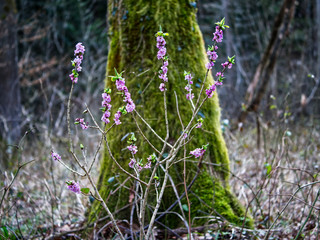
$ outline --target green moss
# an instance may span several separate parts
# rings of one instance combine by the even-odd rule
[[[125,71],[124,75],[130,92],[136,104],[137,110],[164,139],[166,133],[164,118],[163,95],[158,88],[161,81],[156,77],[161,64],[156,57],[157,52],[155,34],[161,25],[164,31],[170,33],[167,39],[167,52],[170,58],[168,70],[169,81],[167,88],[170,137],[169,141],[174,142],[180,134],[182,129],[177,113],[174,92],[178,94],[179,108],[183,123],[187,124],[192,114],[190,103],[185,98],[185,81],[183,75],[184,70],[191,72],[194,77],[194,85],[203,81],[206,70],[204,66],[207,61],[204,44],[200,30],[196,22],[196,11],[186,0],[164,0],[160,1],[132,0],[124,0],[120,7],[118,1],[109,1],[110,47],[107,68],[107,75],[114,75],[114,67],[119,71]],[[203,212],[216,215],[215,211],[231,222],[238,224],[244,212],[237,199],[230,193],[228,181],[229,175],[229,162],[227,150],[220,128],[220,109],[217,93],[215,96],[206,102],[201,111],[205,118],[204,127],[207,131],[196,129],[193,133],[193,139],[187,147],[188,152],[204,144],[210,143],[204,161],[215,163],[216,165],[203,166],[203,172],[196,181],[192,189],[211,209],[206,207],[194,196],[190,195],[192,202],[192,217],[198,216]],[[111,191],[117,187],[116,183],[123,181],[128,177],[120,171],[106,152],[101,163],[100,175],[98,183],[101,195],[108,200],[107,204],[114,211],[129,203],[129,190],[132,186],[132,180],[125,183],[126,188],[122,188],[113,195],[108,197]],[[121,118],[123,124],[112,129],[107,137],[114,156],[124,167],[129,165],[129,151],[122,151],[126,146],[126,141],[121,141],[121,138],[130,132],[135,132],[138,139],[137,145],[139,150],[137,157],[144,159],[154,152],[139,134],[130,114]],[[182,175],[182,166],[178,164],[170,171],[180,194],[184,191],[181,183]],[[112,88],[113,111],[119,108],[122,102],[109,78],[106,78],[106,85]],[[171,205],[176,199],[170,186],[165,191],[162,211]],[[139,121],[141,127],[147,136],[156,147],[161,148],[161,142]],[[188,183],[192,179],[197,168],[196,164],[188,163]],[[90,213],[90,219],[94,220],[101,211],[98,204],[94,204]],[[118,218],[129,218],[129,210],[121,212],[114,217]],[[205,86],[209,86],[214,81],[210,73]],[[118,175],[116,182],[108,183],[109,177]],[[200,88],[194,87],[194,94],[198,96]],[[147,179],[149,173],[145,170],[143,178]],[[150,205],[155,200],[151,195],[149,199]]]

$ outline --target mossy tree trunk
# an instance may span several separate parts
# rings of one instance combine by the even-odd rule
[[[177,112],[174,90],[177,94],[181,116],[185,127],[192,115],[191,106],[185,96],[185,89],[184,70],[191,72],[194,77],[194,85],[201,84],[206,73],[205,65],[207,58],[201,33],[196,21],[196,10],[188,0],[159,0],[155,1],[141,0],[125,0],[123,1],[108,1],[108,18],[109,24],[110,46],[107,67],[107,76],[114,76],[114,68],[124,73],[129,90],[136,104],[136,109],[157,132],[164,138],[166,134],[164,112],[163,93],[159,91],[160,78],[156,77],[162,63],[156,59],[157,52],[155,34],[161,25],[164,32],[168,32],[167,43],[167,51],[169,58],[167,93],[170,135],[169,142],[174,143],[181,134],[182,129]],[[219,215],[232,222],[238,224],[242,223],[241,219],[244,215],[244,210],[231,192],[228,182],[229,174],[229,162],[227,149],[220,128],[220,110],[217,94],[205,103],[200,113],[204,119],[203,130],[197,129],[192,133],[193,137],[191,141],[187,146],[187,152],[208,143],[210,144],[203,161],[215,163],[211,165],[204,164],[201,169],[201,173],[192,187],[193,194],[189,193],[192,217]],[[110,195],[126,177],[111,159],[106,150],[101,163],[100,175],[98,184],[101,194],[107,201],[108,206],[114,211],[132,203],[133,180],[127,181],[124,187]],[[127,143],[122,139],[127,133],[135,132],[137,139],[138,152],[136,156],[146,162],[146,158],[154,152],[140,134],[130,113],[120,119],[124,123],[113,128],[107,136],[114,156],[118,159],[122,166],[133,172],[128,166],[130,156],[129,151],[125,150]],[[176,164],[170,169],[170,173],[173,178],[180,195],[184,193],[182,170],[182,164]],[[116,93],[115,85],[106,76],[106,85],[113,89],[112,106],[114,111],[122,105],[122,100]],[[161,206],[162,211],[170,206],[176,199],[169,183],[164,195],[164,202]],[[197,162],[187,162],[187,185],[197,172]],[[139,121],[140,126],[152,143],[160,149],[162,143]],[[89,215],[91,220],[105,214],[97,202],[92,208]],[[130,207],[115,214],[116,219],[130,218]],[[173,218],[171,214],[164,223],[174,227]],[[143,180],[147,181],[150,171],[144,169]],[[209,73],[206,85],[212,84],[213,79]],[[200,88],[194,87],[196,98]],[[149,200],[151,205],[155,204],[152,196]],[[164,176],[163,172],[159,170],[157,175]],[[111,177],[115,177],[115,181],[110,182]],[[208,220],[197,221],[198,224]],[[154,188],[150,194],[155,194]],[[180,156],[184,155],[182,150]],[[183,198],[183,203],[187,202]]]

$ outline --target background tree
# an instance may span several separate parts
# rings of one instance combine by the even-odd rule
[[[288,33],[291,21],[293,19],[295,7],[295,0],[285,0],[277,17],[275,21],[271,36],[268,45],[260,62],[256,69],[253,79],[248,88],[246,94],[245,98],[246,104],[246,109],[239,114],[238,121],[240,122],[244,122],[249,111],[257,112],[261,101],[265,93],[276,63],[279,54],[281,49],[281,44]]]
[[[18,72],[17,43],[17,29],[16,6],[14,0],[0,1],[0,81],[1,85],[0,90],[0,140],[4,145],[16,143],[19,139],[20,135],[21,113],[20,90]],[[0,156],[4,165],[8,165],[10,161],[7,161],[8,155],[7,157],[4,150]],[[5,145],[3,149],[7,149]]]
[[[203,80],[206,72],[205,65],[207,61],[202,35],[196,21],[196,8],[194,4],[186,0],[172,1],[149,1],[143,0],[137,1],[127,0],[125,1],[108,1],[108,14],[110,45],[107,67],[107,76],[113,75],[115,67],[118,71],[125,71],[124,75],[127,80],[127,86],[137,106],[137,110],[161,136],[165,136],[165,125],[163,101],[163,94],[159,90],[160,79],[156,76],[161,64],[156,59],[157,53],[155,35],[161,25],[164,31],[169,33],[167,40],[167,52],[170,58],[169,65],[167,90],[170,134],[169,143],[174,142],[180,134],[182,129],[177,113],[174,91],[178,96],[179,108],[184,125],[191,115],[191,107],[185,97],[185,83],[183,75],[184,70],[190,71],[194,77],[195,86],[199,86]],[[204,161],[209,163],[201,166],[201,173],[192,188],[192,194],[190,194],[191,212],[193,217],[213,215],[218,215],[234,223],[240,224],[244,212],[238,201],[230,191],[229,180],[229,162],[227,150],[220,128],[220,110],[217,94],[206,102],[199,115],[205,119],[204,130],[198,130],[193,133],[193,138],[187,148],[188,152],[203,144],[210,143]],[[131,180],[126,182],[120,190],[113,192],[126,177],[105,151],[100,170],[99,185],[101,195],[108,200],[109,207],[114,210],[119,209],[131,202],[130,198],[133,184]],[[122,151],[127,145],[124,139],[129,132],[135,132],[138,139],[137,145],[139,150],[140,158],[146,159],[153,151],[140,135],[130,114],[122,118],[123,124],[114,128],[110,131],[108,139],[114,156],[121,162],[122,166],[128,166],[130,156],[128,151]],[[184,192],[182,182],[182,165],[176,164],[170,171],[180,195]],[[170,185],[164,194],[164,203],[161,207],[163,211],[176,200]],[[113,109],[120,107],[121,101],[117,96],[115,88],[108,77],[105,84],[113,90]],[[189,184],[197,169],[197,162],[187,162],[187,181]],[[146,128],[142,122],[138,121],[143,130],[154,145],[159,148],[162,143],[153,137],[152,133]],[[92,221],[102,214],[98,204],[94,204],[90,214]],[[116,214],[116,219],[129,218],[130,212],[129,208]],[[172,226],[177,223],[171,215],[164,223]],[[212,84],[213,80],[210,74],[206,85]],[[199,94],[199,88],[195,87],[195,94]],[[197,223],[206,221],[202,219]],[[148,173],[143,176],[147,177]]]

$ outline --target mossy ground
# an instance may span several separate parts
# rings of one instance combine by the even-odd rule
[[[164,32],[168,32],[167,43],[167,52],[169,57],[167,93],[169,126],[170,134],[169,142],[175,142],[182,130],[176,108],[175,91],[178,97],[179,109],[183,123],[187,124],[192,115],[190,103],[185,98],[185,83],[183,71],[190,71],[194,78],[194,92],[197,97],[206,72],[205,65],[207,60],[202,36],[196,21],[196,9],[186,0],[140,1],[126,0],[120,6],[118,1],[110,1],[108,6],[109,20],[110,48],[107,66],[107,76],[114,75],[114,68],[123,72],[128,88],[136,104],[136,109],[157,132],[163,139],[166,135],[164,114],[163,95],[158,88],[161,81],[156,77],[161,64],[156,57],[157,52],[155,34],[161,25]],[[216,164],[202,166],[201,173],[192,188],[194,194],[190,195],[192,217],[219,214],[231,222],[239,224],[244,214],[244,210],[235,197],[230,193],[228,181],[229,175],[229,162],[227,150],[220,128],[220,111],[218,98],[216,93],[213,98],[209,99],[204,105],[200,113],[204,119],[203,130],[197,129],[192,133],[193,138],[187,148],[188,152],[204,144],[210,143],[204,161]],[[121,172],[105,151],[102,161],[98,185],[103,198],[108,200],[107,204],[114,211],[128,204],[133,183],[132,179],[127,181],[124,188],[109,196],[110,192],[118,187],[121,182],[128,177]],[[113,154],[123,167],[128,166],[129,160],[129,152],[123,149],[127,147],[126,140],[121,140],[127,133],[135,132],[138,139],[137,144],[139,150],[136,156],[144,161],[153,151],[139,134],[131,115],[129,114],[121,118],[122,124],[112,129],[107,136]],[[182,166],[178,164],[170,171],[180,195],[183,193],[182,178]],[[106,85],[113,90],[112,99],[113,111],[119,108],[122,102],[109,78],[106,76]],[[162,210],[164,210],[176,200],[171,187],[169,185],[164,195]],[[156,147],[161,148],[161,142],[146,128],[142,122],[138,121],[145,134]],[[89,214],[91,222],[103,213],[98,204],[94,204]],[[190,182],[196,171],[197,163],[188,163],[188,172],[187,181]],[[115,215],[117,219],[129,218],[128,209]],[[213,84],[213,79],[210,73],[205,86]],[[142,177],[147,180],[149,171],[146,170]],[[115,181],[109,183],[108,181],[112,176],[117,176]],[[149,203],[153,203],[154,197],[150,196]],[[197,220],[197,225],[206,220]],[[250,220],[247,225],[253,225]],[[164,175],[159,171],[159,176]]]

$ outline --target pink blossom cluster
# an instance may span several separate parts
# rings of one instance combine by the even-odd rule
[[[201,118],[196,121],[198,122],[196,128],[201,128],[204,120],[202,119],[204,118]]]
[[[121,111],[117,111],[114,116],[114,120],[116,125],[120,125],[121,123],[120,118],[122,114]]]
[[[134,168],[135,165],[137,169],[139,172],[143,169],[143,167],[142,163],[138,162],[138,164],[134,158],[130,158],[129,166],[130,168]]]
[[[71,80],[73,83],[77,83],[79,74],[79,71],[80,73],[82,69],[81,65],[83,58],[84,53],[85,51],[85,47],[81,44],[83,43],[80,43],[76,44],[76,50],[74,51],[74,55],[75,57],[73,61],[71,61],[74,68],[69,76]]]
[[[127,148],[134,156],[136,154],[138,150],[137,151],[137,146],[132,144],[127,147]]]
[[[123,100],[126,104],[125,108],[123,107],[118,110],[114,116],[114,120],[116,124],[117,125],[121,124],[120,118],[122,114],[126,114],[125,113],[134,111],[135,107],[135,105],[128,90],[128,89],[125,84],[125,79],[119,76],[119,77],[116,78],[116,86],[117,90],[123,93]]]
[[[215,89],[216,91],[216,85],[214,84],[212,85],[207,89],[206,90],[206,95],[209,97],[207,98],[211,98],[214,94]]]
[[[76,118],[75,120],[75,124],[80,124],[80,125],[83,130],[88,129],[88,122],[86,123],[83,118],[79,119],[81,118]]]
[[[158,51],[157,56],[158,60],[163,59],[164,59],[164,58],[166,54],[166,46],[165,48],[166,42],[162,33],[163,32],[159,32],[157,38],[157,45],[156,45],[159,50]]]
[[[154,161],[155,157],[154,155],[150,155],[147,159],[148,161],[143,167],[143,165],[140,161],[138,164],[134,158],[130,158],[129,166],[130,168],[134,168],[134,166],[136,166],[139,172],[144,168],[146,169],[150,169],[151,167],[152,161]]]
[[[206,67],[208,70],[212,68],[218,56],[215,50],[219,49],[218,48],[215,44],[222,42],[223,38],[223,30],[224,30],[230,26],[225,25],[225,19],[220,20],[222,21],[216,23],[216,27],[212,41],[214,42],[214,46],[209,46],[207,53],[209,57],[209,63],[206,64]],[[213,96],[216,89],[216,86],[221,85],[222,85],[222,81],[224,78],[224,72],[227,66],[230,69],[234,63],[234,57],[231,58],[227,58],[229,59],[229,61],[222,64],[223,68],[222,72],[217,72],[216,75],[218,78],[218,80],[206,90],[206,95],[207,93],[208,98],[211,98]]]
[[[78,194],[82,193],[81,192],[79,183],[76,182],[72,180],[70,181],[68,181],[66,182],[67,186],[68,189]]]
[[[165,85],[168,81],[167,73],[168,69],[167,67],[168,65],[168,57],[164,55],[166,55],[166,46],[165,48],[166,42],[164,38],[167,34],[166,34],[161,31],[160,30],[157,34],[157,48],[159,49],[157,55],[158,60],[162,59],[163,63],[163,64],[160,71],[159,72],[159,78],[162,79],[163,82],[161,83],[159,87],[160,91],[164,91],[166,90]]]
[[[111,109],[112,105],[109,103],[111,103],[111,99],[110,92],[111,94],[111,89],[107,88],[109,89],[105,89],[104,93],[102,93],[102,96],[103,100],[101,104],[102,104],[102,106],[101,111],[102,109],[103,113],[101,120],[107,124],[110,123],[109,117],[111,116]]]
[[[195,158],[199,158],[199,157],[203,156],[204,152],[205,154],[206,149],[202,148],[198,148],[190,152],[191,155],[194,155]]]
[[[227,61],[221,64],[224,70],[226,68],[231,69],[233,64],[231,62]]]
[[[134,168],[135,163],[136,165],[136,160],[134,158],[130,158],[129,166],[130,168]]]
[[[188,93],[186,95],[187,100],[192,100],[194,97],[194,93],[193,95],[191,86],[193,83],[192,78],[193,78],[191,74],[186,72],[184,73],[185,77],[185,80],[189,81],[188,82],[185,88],[186,89]]]
[[[216,26],[216,30],[214,34],[213,34],[214,36],[212,40],[213,42],[217,42],[218,43],[222,42],[223,38],[223,31],[221,27],[222,26],[217,25],[219,26]]]
[[[209,58],[209,63],[206,64],[206,68],[208,69],[212,69],[213,65],[214,67],[215,62],[218,57],[217,52],[215,50],[219,49],[218,48],[217,46],[212,46],[208,48],[207,54]]]
[[[58,154],[52,151],[51,154],[52,159],[56,161],[57,161],[61,160],[61,156]]]

